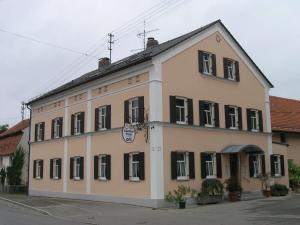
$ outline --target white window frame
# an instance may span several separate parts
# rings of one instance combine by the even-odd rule
[[[39,123],[37,123],[37,141],[42,141],[43,132],[42,125],[44,123],[41,122]]]
[[[208,110],[204,109],[205,117],[205,121],[209,121],[208,120],[208,114],[210,114],[211,121],[210,122],[212,123],[207,123],[205,122],[205,126],[208,127],[215,127],[215,114],[214,109],[215,105],[214,107],[215,104],[212,102],[206,102],[203,104],[208,104],[210,109]]]
[[[227,65],[228,79],[229,80],[235,81],[236,79],[236,65],[234,60],[227,59],[228,63]]]
[[[253,177],[257,178],[258,177],[262,174],[262,155],[258,154],[254,154],[253,157]]]
[[[40,162],[43,160],[37,160],[35,161],[36,165],[36,177],[34,178],[38,179],[41,179],[41,167]]]
[[[216,157],[216,153],[206,153],[206,157],[208,155],[210,155],[212,159],[210,160],[205,159],[207,160],[205,160],[206,176],[207,179],[216,178],[217,176]]]
[[[107,110],[107,106],[102,106],[98,108],[99,110],[98,125],[98,129],[101,130],[106,130],[106,127],[107,123],[106,125]],[[103,122],[102,120],[103,118]]]
[[[258,110],[252,109],[250,111],[251,127],[251,131],[254,132],[258,132],[260,127],[259,120]],[[254,125],[256,126],[256,129],[253,129]],[[255,116],[252,115],[253,111],[255,114]]]
[[[178,160],[178,156],[177,158],[176,165],[177,170],[176,172],[177,176],[177,180],[188,180],[189,178],[189,152],[177,152],[177,156],[179,154],[183,154],[183,160]],[[183,174],[180,176],[178,176],[178,170],[180,170],[182,168],[179,164],[183,165],[184,171],[185,174]]]
[[[274,174],[276,177],[280,177],[281,175],[281,164],[280,155],[275,155],[276,159],[275,161],[274,159]]]
[[[58,165],[59,159],[53,159],[53,179],[59,179],[59,163]]]
[[[212,63],[213,65],[212,60],[212,53],[204,52],[203,55],[203,73],[207,75],[212,75],[213,71],[212,66],[213,66]]]
[[[61,125],[59,123],[60,118],[55,118],[54,121],[54,125],[53,129],[54,127],[53,136],[55,138],[60,138],[61,134],[60,133],[60,127]]]
[[[139,176],[133,176],[134,170],[136,170],[136,175],[137,175],[142,171],[139,171],[139,167],[140,161],[134,161],[133,158],[135,155],[139,155],[139,152],[134,152],[129,154],[129,165],[130,165],[129,169],[130,175],[129,173],[130,177],[130,181],[140,181],[140,180]]]
[[[75,113],[74,116],[74,134],[77,135],[81,134],[81,121],[80,117],[81,113],[79,112],[80,113]]]
[[[176,124],[186,124],[184,125],[188,124],[188,117],[187,119],[188,111],[188,99],[183,97],[176,97],[175,101],[176,113]],[[183,108],[184,116],[184,121],[178,120],[177,116],[177,112],[178,108],[180,113],[179,119],[181,119],[181,112],[183,111],[181,111]],[[184,106],[178,106],[176,103],[177,99],[185,101],[184,102]]]
[[[139,122],[139,101],[138,97],[134,98],[133,98],[129,100],[129,120],[132,125],[138,124]],[[133,102],[137,101],[135,102],[137,102],[137,106],[132,107]],[[132,115],[136,114],[135,115],[135,116]]]
[[[107,155],[105,154],[101,154],[100,156],[99,154],[98,161],[98,179],[101,180],[107,180],[106,174],[107,158],[106,159]],[[103,157],[105,159],[105,163],[102,162]],[[103,177],[102,175],[102,171],[104,175]]]
[[[234,106],[229,106],[229,107],[228,111],[229,109],[228,116],[229,114],[230,123],[229,128],[232,129],[238,129],[239,127],[238,112],[238,107]],[[235,119],[235,126],[232,126],[233,122],[233,116]],[[234,109],[234,114],[230,113],[230,109]]]
[[[73,160],[73,179],[76,180],[80,180],[80,157],[74,157]]]

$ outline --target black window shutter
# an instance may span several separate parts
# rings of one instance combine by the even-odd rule
[[[189,152],[189,179],[195,179],[195,163],[194,156],[194,152]]]
[[[141,96],[139,98],[138,96],[138,101],[139,113],[138,117],[139,123],[144,123],[144,98],[145,97]]]
[[[74,135],[74,128],[75,116],[73,113],[71,116],[71,135]]]
[[[199,101],[199,116],[200,126],[205,126],[205,116],[204,107],[205,101]]]
[[[53,159],[50,159],[50,179],[53,179]]]
[[[243,129],[242,116],[242,108],[240,107],[238,107],[238,126],[241,131]]]
[[[54,124],[55,120],[53,119],[51,122],[51,137],[53,140],[54,136]]]
[[[193,101],[192,99],[188,99],[187,101],[188,107],[188,116],[187,114],[188,118],[188,123],[189,125],[193,125]]]
[[[176,97],[174,96],[170,96],[170,123],[176,123]]]
[[[219,127],[220,126],[219,119],[219,104],[218,103],[214,103],[214,117],[215,127]]]
[[[84,157],[80,157],[80,179],[83,180],[84,178]]]
[[[94,179],[97,180],[99,176],[98,172],[99,166],[99,157],[100,156],[96,155],[94,157]]]
[[[58,159],[58,178],[61,179],[61,166],[62,162],[61,164],[61,159]]]
[[[258,110],[259,124],[259,129],[262,133],[263,131],[263,120],[262,111],[260,110]]]
[[[74,159],[72,156],[70,159],[70,179],[73,179],[74,177],[74,170],[73,172],[74,166]]]
[[[227,58],[223,58],[223,62],[224,74],[224,78],[227,79],[228,79],[228,62]]]
[[[99,129],[99,108],[95,108],[95,124],[94,125],[95,131],[98,131]]]
[[[271,175],[274,176],[275,176],[275,162],[274,164],[275,160],[275,156],[274,155],[270,155],[271,170]]]
[[[36,160],[34,160],[33,163],[33,178],[36,178]]]
[[[140,172],[139,177],[140,180],[144,180],[145,178],[145,167],[144,169],[145,165],[144,152],[140,152],[139,155],[139,174]]]
[[[124,180],[129,180],[129,155],[128,153],[124,153]]]
[[[82,133],[83,135],[84,131],[85,119],[85,114],[86,113],[82,112],[80,114],[80,120],[81,118],[80,123],[80,133]]]
[[[266,174],[265,161],[265,155],[261,155],[261,163],[262,169],[261,167],[262,174]]]
[[[201,166],[201,178],[204,179],[206,178],[206,153],[202,152],[201,154],[200,152]]]
[[[280,155],[280,159],[281,171],[281,175],[284,176],[285,176],[285,166],[284,159],[284,155]]]
[[[203,74],[203,51],[198,51],[198,58],[199,72]]]
[[[111,155],[106,155],[106,178],[107,180],[111,180]]]
[[[42,180],[43,176],[43,160],[41,160],[39,161],[40,165],[40,177]]]
[[[177,153],[176,151],[172,151],[171,154],[171,178],[172,180],[176,180],[177,178]]]
[[[229,112],[229,105],[225,105],[224,107],[225,111],[225,127],[228,128],[230,127],[230,123]]]
[[[251,109],[246,109],[247,115],[247,130],[250,131],[252,130],[251,115]]]
[[[127,100],[125,101],[124,102],[124,124],[127,123],[129,123],[129,101]]]
[[[214,54],[212,54],[212,75],[217,76],[217,72],[216,61],[216,55]]]
[[[254,159],[254,155],[253,154],[249,154],[248,158],[249,156],[249,173],[250,177],[253,177],[254,175],[254,167],[253,163]]]
[[[239,62],[237,61],[235,61],[235,71],[236,81],[239,82],[240,81],[239,66]]]
[[[60,127],[59,128],[59,137],[62,137],[63,135],[63,117],[60,117],[59,120]]]
[[[111,105],[107,105],[106,108],[106,129],[111,129]]]
[[[44,140],[45,134],[45,122],[42,122],[41,125],[42,132],[42,136],[41,139]]]
[[[216,153],[216,157],[217,169],[217,178],[222,178],[222,157],[221,153]]]
[[[37,140],[38,126],[38,124],[35,124],[35,135],[34,133],[35,136],[34,138],[36,142]]]

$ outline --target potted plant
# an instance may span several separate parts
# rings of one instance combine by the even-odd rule
[[[279,184],[275,184],[271,186],[271,195],[274,196],[284,196],[288,194],[288,189],[286,185]]]
[[[262,194],[266,197],[270,197],[271,195],[271,174],[269,173],[265,173],[267,174],[262,174],[259,176],[260,182],[261,180],[261,184]]]
[[[224,192],[224,187],[222,183],[217,179],[205,179],[202,183],[202,188],[200,193],[198,193],[197,198],[197,204],[209,204],[218,203],[222,201]]]
[[[169,202],[173,203],[176,205],[178,205],[179,209],[183,209],[186,208],[186,199],[189,197],[193,197],[194,193],[195,195],[195,190],[191,189],[190,187],[186,187],[186,186],[181,185],[176,188],[178,189],[173,190],[173,194],[170,190],[169,192],[165,197],[165,199]]]
[[[230,178],[225,181],[226,185],[226,189],[228,192],[228,197],[230,201],[237,201],[241,200],[241,198],[242,188],[240,183],[238,179],[236,178]]]

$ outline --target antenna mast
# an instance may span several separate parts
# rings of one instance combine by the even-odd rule
[[[25,116],[25,103],[23,100],[21,103],[21,112],[22,122],[24,120]]]
[[[146,48],[146,40],[147,34],[160,30],[158,29],[154,29],[147,31],[146,28],[146,22],[144,19],[143,24],[143,32],[138,33],[137,35],[138,37],[143,39],[143,50],[147,49]],[[139,50],[141,50],[140,48]]]
[[[112,44],[114,44],[113,37],[115,36],[111,33],[108,34],[109,40],[108,38],[108,43],[109,57],[111,63],[112,60]]]

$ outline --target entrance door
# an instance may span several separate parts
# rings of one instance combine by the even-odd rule
[[[230,154],[230,177],[233,178],[238,178],[239,172],[238,174],[239,165],[239,161],[238,154],[236,153],[232,154]]]

